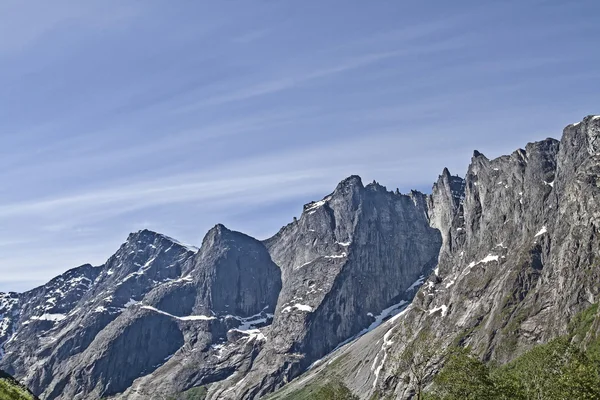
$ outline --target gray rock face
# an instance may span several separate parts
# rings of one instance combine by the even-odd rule
[[[87,352],[101,332],[105,329],[129,307],[139,301],[153,287],[162,282],[167,282],[179,276],[183,263],[195,253],[165,237],[148,231],[142,231],[130,236],[125,244],[102,267],[83,266],[68,272],[54,279],[45,285],[20,295],[22,307],[14,323],[16,330],[9,341],[4,344],[5,356],[1,362],[5,369],[17,376],[36,393],[48,398],[55,398],[61,390],[69,387],[64,375],[70,376],[80,359],[90,359]]]
[[[218,315],[231,314],[246,317],[257,314],[264,310],[273,311],[281,288],[281,273],[278,267],[272,260],[262,243],[246,235],[228,230],[223,225],[218,225],[207,234],[204,240],[203,248],[194,261],[195,279],[201,287],[199,300],[206,311],[211,311]]]
[[[4,356],[3,344],[14,334],[14,323],[18,316],[20,304],[20,297],[18,293],[0,293],[0,358],[1,360]]]
[[[432,345],[442,349],[454,343],[469,345],[484,359],[503,363],[510,360],[535,344],[545,342],[566,331],[567,323],[574,314],[600,299],[600,271],[597,267],[598,239],[600,150],[598,146],[600,133],[600,117],[588,116],[581,122],[566,127],[561,141],[550,139],[530,144],[510,155],[491,160],[476,151],[464,181],[464,194],[458,189],[462,183],[445,170],[434,187],[428,202],[432,225],[441,230],[444,240],[438,265],[402,316],[334,353],[328,358],[344,358],[344,363],[336,372],[342,376],[353,370],[349,385],[366,400],[374,393],[410,398],[413,392],[395,372],[397,368],[395,361],[419,331],[429,330],[435,338]],[[333,371],[322,368],[302,377],[301,383]],[[429,373],[434,374],[440,365],[434,362]],[[291,384],[285,391],[293,390],[299,384]],[[365,366],[365,358],[375,361]]]
[[[265,348],[260,352],[242,381],[238,376],[210,388],[209,398],[228,399],[255,398],[270,392],[294,378],[313,363],[347,340],[381,321],[375,317],[391,306],[387,312],[397,311],[415,295],[411,285],[434,268],[441,244],[441,235],[428,224],[425,195],[415,192],[408,195],[395,194],[375,183],[364,187],[359,177],[353,176],[341,182],[333,193],[320,201],[307,204],[300,219],[288,225],[266,243],[273,259],[282,269],[283,285],[274,319],[266,338]]]
[[[146,296],[147,304],[153,304],[158,309],[177,315],[209,316],[209,319],[200,320],[178,321],[183,335],[183,343],[178,351],[171,353],[167,362],[151,373],[142,374],[124,394],[116,397],[131,399],[146,399],[161,394],[165,396],[181,392],[192,387],[216,382],[231,376],[241,369],[246,368],[264,344],[265,335],[263,327],[271,322],[281,287],[281,272],[270,256],[263,243],[241,233],[231,231],[221,225],[217,225],[205,237],[201,248],[184,271],[181,285],[161,285]]]
[[[263,341],[264,335],[257,329],[271,321],[281,287],[280,269],[273,263],[265,246],[259,241],[218,225],[206,235],[201,249],[183,245],[168,237],[146,230],[130,235],[125,244],[101,267],[83,266],[67,272],[43,286],[22,294],[2,294],[0,307],[3,317],[4,356],[0,362],[8,371],[18,376],[43,399],[91,399],[117,395],[138,384],[135,380],[144,378],[158,386],[151,390],[150,396],[163,391],[167,394],[177,393],[195,384],[223,379],[232,374]],[[122,396],[126,398],[149,398],[141,387]],[[158,384],[154,379],[155,375],[168,378]],[[194,370],[192,365],[203,365],[204,369]]]

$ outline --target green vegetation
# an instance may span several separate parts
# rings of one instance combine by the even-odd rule
[[[353,394],[343,383],[339,382],[333,382],[335,383],[330,383],[320,388],[315,394],[313,398],[315,400],[359,400],[359,397]]]
[[[309,385],[301,389],[285,395],[281,398],[287,400],[359,400],[359,397],[353,394],[350,389],[339,380],[334,380],[319,386],[315,385]]]
[[[594,305],[574,318],[569,326],[569,334],[558,338],[546,344],[537,346],[506,365],[494,368],[484,364],[467,349],[457,348],[450,353],[442,370],[435,378],[433,388],[425,399],[436,400],[480,399],[485,400],[524,400],[535,399],[554,400],[573,399],[600,400],[600,340],[597,336],[598,306]]]
[[[292,385],[288,385],[277,391],[265,397],[265,400],[302,400],[325,399],[346,399],[353,400],[355,397],[339,397],[342,396],[352,396],[352,394],[344,388],[343,379],[347,374],[348,368],[352,363],[347,354],[343,354],[329,361],[326,368],[316,375],[305,381],[306,383],[301,387],[296,387]],[[331,389],[337,389],[334,391],[338,397],[323,397],[333,395]],[[360,367],[358,366],[352,366],[355,373],[355,368]],[[364,362],[368,363],[368,359]]]
[[[432,368],[437,352],[435,344],[435,337],[429,329],[424,329],[417,334],[413,341],[408,342],[404,351],[398,359],[398,370],[407,372],[405,383],[411,387],[415,391],[417,400],[422,400],[425,381]],[[412,331],[408,329],[407,337],[413,337]]]
[[[175,396],[171,396],[168,400],[204,400],[207,395],[207,389],[203,386],[192,388],[186,391]]]
[[[9,375],[1,371],[0,372],[0,400],[33,400],[37,399],[29,390],[20,384]]]

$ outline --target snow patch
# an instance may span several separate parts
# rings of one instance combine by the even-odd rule
[[[159,235],[173,243],[182,247],[189,251],[196,253],[199,251],[199,248],[179,241],[171,237],[164,235],[161,234]],[[166,252],[170,251],[171,247],[165,251]]]
[[[405,306],[408,302],[404,300],[387,308],[383,310],[380,314],[375,317],[375,321],[367,328],[360,332],[358,336],[361,336],[368,332],[372,331],[384,322],[388,317],[393,317],[400,313],[406,308]]]
[[[144,305],[140,308],[150,310],[160,314],[168,316],[175,319],[183,321],[208,320],[213,320],[217,318],[210,316],[199,315],[193,316],[191,316],[179,317],[171,314],[164,311],[159,310],[151,306]]]
[[[405,292],[408,292],[418,287],[423,283],[425,278],[424,275],[422,275],[414,282],[413,283]]]
[[[136,301],[132,298],[131,298],[124,304],[124,308],[127,308],[138,304],[141,302]]]
[[[143,266],[142,268],[146,269],[147,268],[154,262],[157,257],[158,256],[153,256],[155,257],[150,258]]]
[[[168,279],[165,281],[169,284],[179,283],[184,282],[193,282],[193,278],[190,276],[185,276],[174,280]]]
[[[499,256],[495,255],[488,254],[484,259],[483,259],[478,263],[487,263],[495,261],[497,262],[499,260]]]
[[[343,258],[347,257],[347,253],[343,252],[342,254],[338,255],[334,255],[324,256],[324,258],[334,259],[339,258]]]
[[[40,316],[35,316],[31,317],[31,320],[41,320],[48,321],[59,322],[65,319],[67,315],[61,314],[44,314]]]
[[[549,182],[543,181],[544,185],[551,186],[549,187],[554,187],[554,181]]]
[[[444,317],[447,315],[447,311],[448,307],[446,305],[442,305],[440,306],[435,308],[431,310],[429,310],[429,313],[430,315],[437,312],[441,310],[442,317]]]
[[[375,377],[373,383],[373,388],[376,388],[379,377],[381,372],[388,357],[388,349],[394,342],[390,338],[396,326],[392,326],[386,333],[383,338],[383,343],[380,350],[377,354],[374,362],[372,366],[372,370],[375,365],[377,360],[379,359],[379,355],[383,352],[383,357],[379,365],[375,369],[374,373]],[[409,307],[404,307],[401,312],[400,312],[390,319],[387,323],[392,324],[403,315],[408,311]]]
[[[312,312],[314,311],[312,307],[308,305],[305,305],[297,303],[292,306],[288,306],[283,309],[282,312],[285,313],[290,312],[294,309],[296,309],[300,311],[308,312]]]
[[[223,344],[215,344],[217,345],[212,345],[210,346],[215,352],[214,356],[218,359],[222,359],[224,350],[226,346]]]
[[[305,212],[314,211],[318,208],[326,204],[331,198],[331,196],[328,196],[322,200],[315,202],[309,203],[305,209],[304,210]]]
[[[228,332],[234,331],[239,332],[247,336],[248,336],[248,341],[256,340],[259,341],[266,341],[266,338],[264,334],[258,329],[243,330],[237,329],[232,329]]]
[[[467,267],[463,273],[465,275],[469,274],[471,269],[477,265],[482,263],[484,264],[495,261],[498,262],[499,260],[499,256],[490,254],[489,253],[486,257],[481,260],[477,262],[471,262]]]
[[[267,305],[260,313],[247,317],[243,317],[231,315],[225,315],[224,318],[231,318],[236,319],[242,324],[236,328],[239,330],[242,331],[257,329],[261,325],[265,324],[275,316],[269,313],[265,313],[265,310],[269,308]]]
[[[546,226],[543,226],[540,231],[538,231],[534,237],[537,237],[542,235],[546,233],[547,233],[547,229]]]

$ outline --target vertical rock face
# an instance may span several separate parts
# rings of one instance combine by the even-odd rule
[[[283,390],[281,398],[321,375],[334,373],[347,378],[346,383],[365,400],[374,393],[401,398],[411,398],[411,390],[397,374],[395,360],[420,331],[430,331],[433,337],[431,345],[443,349],[453,344],[469,345],[484,359],[502,363],[510,360],[535,344],[547,341],[566,332],[568,322],[575,313],[600,300],[600,270],[597,266],[597,255],[600,250],[598,236],[600,209],[600,116],[588,116],[578,123],[567,126],[560,141],[549,139],[529,144],[509,155],[490,160],[476,150],[464,181],[444,170],[427,201],[431,224],[441,231],[443,239],[438,266],[422,286],[412,303],[404,312],[354,343],[332,353],[323,364]],[[343,359],[341,366],[331,367],[327,361]],[[374,360],[366,366],[365,359]],[[434,373],[439,364],[429,372]]]
[[[490,160],[478,151],[474,153],[464,183],[444,171],[435,185],[428,201],[431,224],[441,231],[443,238],[438,267],[421,288],[410,306],[402,316],[369,338],[361,339],[361,349],[355,346],[344,353],[352,360],[341,373],[355,371],[348,384],[366,399],[375,391],[410,398],[411,392],[393,372],[397,370],[393,361],[420,330],[430,330],[433,334],[436,347],[442,349],[452,344],[470,345],[484,359],[503,363],[510,360],[535,344],[546,341],[565,332],[569,319],[577,312],[598,301],[600,290],[600,271],[597,267],[596,255],[600,249],[598,238],[600,151],[597,138],[600,134],[600,117],[589,116],[579,123],[566,126],[561,141],[549,139],[529,144],[509,155]],[[386,360],[380,363],[377,374],[360,364],[358,355],[365,347],[372,350],[371,356]]]
[[[269,308],[272,313],[281,289],[280,269],[271,259],[263,244],[248,236],[237,232],[230,231],[222,225],[218,225],[206,235],[202,249],[195,258],[193,267],[196,272],[196,279],[202,286],[199,300],[207,310],[219,315],[230,314],[248,317]]]
[[[551,260],[552,232],[558,220],[556,191],[557,171],[561,145],[557,140],[549,139],[531,144],[509,155],[490,160],[478,151],[474,153],[465,179],[464,200],[457,205],[448,201],[448,190],[437,190],[445,180],[443,176],[434,188],[430,203],[442,205],[440,214],[447,220],[441,225],[446,227],[445,242],[440,254],[438,270],[421,290],[396,332],[398,336],[406,335],[410,330],[429,329],[438,337],[440,349],[455,342],[471,345],[483,358],[506,362],[532,344],[556,335],[566,320],[558,321],[555,314],[563,308],[558,297],[551,295],[555,263]],[[378,386],[381,390],[393,390],[384,383],[388,376],[381,376]],[[402,384],[394,388],[399,396],[409,396]],[[389,352],[401,352],[404,347],[400,344]]]
[[[242,380],[229,380],[210,389],[209,398],[255,398],[269,392],[287,382],[346,340],[377,325],[384,316],[377,317],[384,310],[391,313],[398,310],[414,296],[413,285],[434,269],[442,240],[439,232],[429,226],[425,196],[417,192],[407,195],[395,194],[376,183],[364,186],[359,177],[353,176],[340,183],[332,194],[317,202],[305,205],[301,218],[286,226],[276,235],[265,242],[273,259],[282,268],[283,284],[274,319],[269,331],[265,347]]]
[[[463,204],[465,193],[465,180],[457,176],[452,176],[447,168],[445,167],[437,182],[433,185],[432,194],[427,197],[427,203],[431,226],[439,230],[442,236],[443,242],[440,253],[440,258],[452,252],[452,249],[458,245],[458,239],[461,235],[460,234],[464,229],[464,213]]]

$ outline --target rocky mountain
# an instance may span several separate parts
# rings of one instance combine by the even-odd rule
[[[308,385],[315,385],[334,375],[344,378],[347,385],[365,400],[376,394],[410,398],[413,390],[398,370],[398,358],[419,334],[427,331],[434,347],[442,349],[454,344],[470,345],[485,361],[507,362],[531,347],[565,332],[567,321],[577,312],[598,301],[600,271],[597,267],[600,181],[600,116],[589,116],[579,123],[566,127],[561,140],[547,139],[493,160],[476,151],[464,179],[444,170],[429,194],[391,192],[376,182],[366,185],[355,175],[341,182],[330,195],[304,206],[302,215],[262,242],[218,224],[207,233],[199,249],[181,244],[172,238],[145,230],[133,234],[103,266],[81,265],[29,292],[0,294],[0,367],[24,382],[42,399],[163,399],[202,386],[208,389],[207,399],[255,399],[275,392],[274,398],[284,398]],[[435,373],[443,359],[432,361],[429,376]]]
[[[273,321],[266,336],[265,346],[247,370],[211,387],[208,399],[251,398],[264,395],[285,384],[342,343],[377,326],[384,318],[401,310],[411,299],[417,284],[434,269],[441,244],[441,235],[428,224],[425,195],[415,192],[405,195],[390,192],[375,182],[364,187],[359,177],[353,176],[340,183],[332,194],[319,201],[305,206],[301,217],[282,229],[265,243],[276,264],[281,267],[283,284]]]
[[[414,387],[406,382],[399,360],[410,344],[416,341],[420,333],[428,332],[430,345],[442,350],[452,345],[470,346],[484,361],[506,363],[533,346],[566,333],[568,321],[578,312],[599,301],[600,273],[596,259],[599,244],[600,116],[587,116],[582,122],[566,126],[561,141],[551,139],[529,144],[509,155],[490,160],[478,151],[474,153],[464,181],[444,171],[434,186],[428,204],[432,225],[441,231],[444,241],[435,271],[428,278],[406,310],[374,331],[329,355],[322,366],[312,370],[273,397],[283,399],[308,385],[315,385],[332,375],[344,377],[347,385],[365,399],[375,394],[403,399],[414,395]],[[428,373],[431,377],[439,369],[442,359],[432,360]]]

